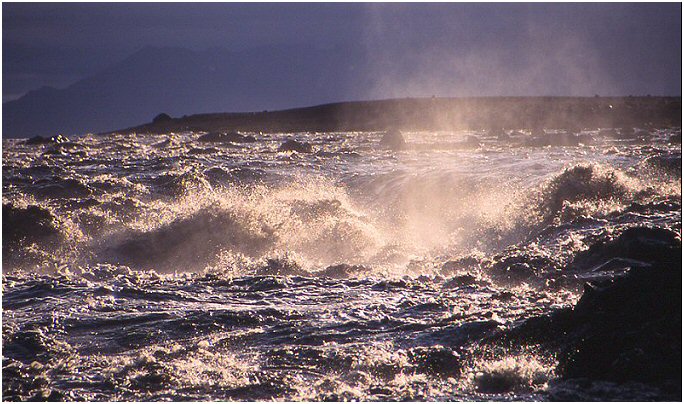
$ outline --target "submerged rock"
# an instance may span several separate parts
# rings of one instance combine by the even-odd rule
[[[380,145],[395,150],[399,150],[405,148],[406,144],[405,140],[400,131],[396,130],[390,130],[385,133],[380,141]]]
[[[299,142],[293,139],[289,139],[281,144],[277,151],[281,152],[285,152],[290,151],[301,153],[313,153],[313,148],[311,144],[303,142]]]

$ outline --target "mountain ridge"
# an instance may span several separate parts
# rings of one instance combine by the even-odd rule
[[[43,87],[14,100],[3,103],[3,136],[8,137],[26,137],[35,135],[74,134],[90,132],[100,132],[143,122],[163,110],[175,115],[186,113],[194,114],[215,111],[280,109],[295,105],[307,105],[344,99],[363,98],[364,83],[349,73],[348,66],[363,59],[357,49],[348,51],[293,45],[288,47],[274,47],[270,50],[250,49],[241,51],[217,50],[196,51],[177,47],[143,47],[123,60],[78,81],[63,89]]]

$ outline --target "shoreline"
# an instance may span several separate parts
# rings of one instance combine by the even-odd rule
[[[578,131],[582,129],[632,127],[648,128],[681,126],[681,97],[627,96],[623,97],[481,97],[459,98],[413,98],[344,102],[274,111],[235,113],[215,113],[188,115],[181,117],[169,117],[161,112],[153,122],[102,133],[147,133],[154,134],[182,131],[208,132],[217,131],[277,132],[356,131],[383,131],[389,129],[407,130],[487,130],[520,129],[541,130],[545,128]]]

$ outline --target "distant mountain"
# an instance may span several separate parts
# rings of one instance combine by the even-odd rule
[[[36,135],[71,134],[91,132],[97,133],[149,121],[159,113],[164,112],[174,117],[189,114],[229,111],[244,112],[287,108],[329,102],[364,98],[368,83],[361,51],[344,48],[319,49],[303,46],[268,47],[237,52],[215,49],[198,52],[179,48],[145,47],[121,62],[90,77],[83,79],[64,89],[45,87],[30,92],[18,99],[3,104],[3,137],[23,137]]]

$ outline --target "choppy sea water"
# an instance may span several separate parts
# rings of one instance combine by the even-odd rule
[[[491,136],[483,132],[406,133],[407,149],[395,151],[380,146],[381,133],[331,133],[253,134],[257,141],[241,143],[201,142],[199,133],[174,133],[162,135],[86,135],[61,144],[29,145],[22,140],[3,140],[3,255],[2,306],[3,398],[7,400],[48,399],[65,400],[461,400],[656,399],[664,397],[655,387],[631,383],[561,381],[554,353],[534,346],[496,347],[496,355],[482,340],[518,326],[522,321],[576,305],[585,282],[622,276],[631,263],[588,268],[576,265],[575,255],[634,226],[666,229],[681,240],[681,145],[669,141],[675,130],[661,129],[624,137],[593,131],[577,146],[525,146],[526,135]],[[313,153],[279,152],[278,147],[288,138],[312,144]]]

